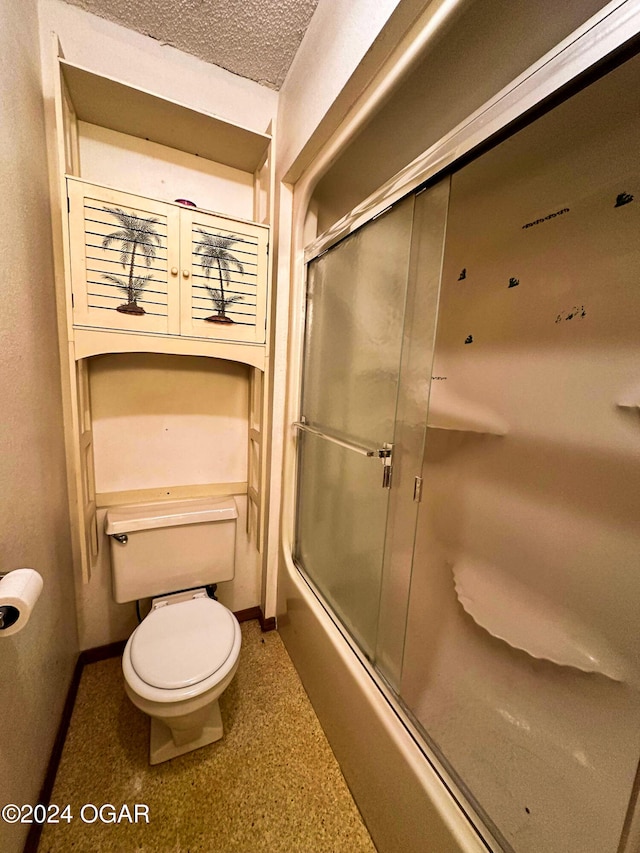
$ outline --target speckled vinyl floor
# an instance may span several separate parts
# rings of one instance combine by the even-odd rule
[[[152,768],[148,763],[149,720],[125,697],[119,657],[85,667],[52,798],[62,809],[68,803],[73,820],[44,826],[38,853],[197,853],[257,853],[375,853],[375,849],[307,697],[277,632],[262,634],[257,621],[242,624],[243,644],[237,676],[219,700],[226,733],[221,741]],[[126,817],[119,823],[85,823],[79,818],[83,804],[107,804],[115,806],[116,814],[125,803],[134,817],[134,803],[148,805],[149,823],[129,823]],[[96,813],[89,807],[83,813],[90,819]]]

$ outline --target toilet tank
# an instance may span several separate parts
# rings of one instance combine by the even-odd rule
[[[110,539],[114,600],[121,603],[229,580],[234,577],[237,509],[234,498],[224,497],[110,507],[105,516],[105,530]]]

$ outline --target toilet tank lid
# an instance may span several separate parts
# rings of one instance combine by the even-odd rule
[[[237,518],[237,509],[234,498],[203,498],[110,507],[105,515],[105,531],[107,535],[120,534],[149,529],[228,520]]]

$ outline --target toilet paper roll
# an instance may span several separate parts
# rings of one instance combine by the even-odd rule
[[[27,623],[43,588],[43,579],[38,572],[30,568],[20,568],[7,573],[0,581],[0,637],[11,635],[23,629]]]

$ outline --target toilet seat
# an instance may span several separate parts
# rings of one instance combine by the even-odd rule
[[[196,598],[157,608],[150,613],[136,629],[128,640],[122,659],[123,674],[130,689],[140,697],[149,701],[163,703],[177,703],[192,699],[214,688],[228,676],[237,666],[241,643],[241,630],[235,616],[218,602],[208,598]],[[214,637],[219,637],[220,647],[211,642]],[[160,672],[166,663],[168,675],[164,676]],[[172,687],[157,686],[159,683],[179,685]],[[178,638],[178,624],[185,633]],[[195,665],[189,659],[193,653]],[[208,670],[208,675],[199,677]]]
[[[232,651],[234,640],[234,618],[229,610],[210,598],[200,597],[178,603],[161,606],[151,611],[136,630],[132,638],[130,653],[131,664],[138,677],[150,686],[163,689],[178,689],[197,684],[211,676],[223,666]]]

